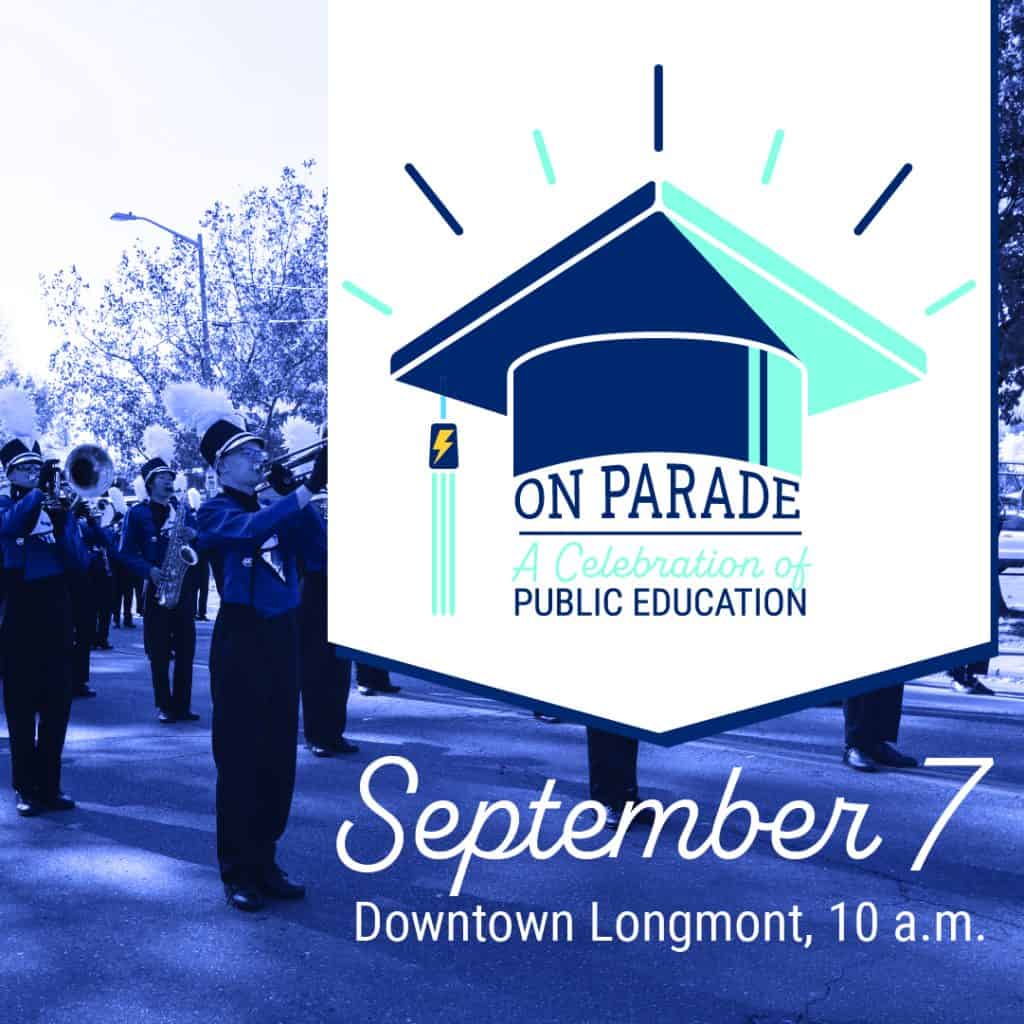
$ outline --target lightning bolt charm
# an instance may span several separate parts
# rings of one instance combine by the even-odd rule
[[[436,454],[433,462],[435,465],[452,446],[451,437],[454,432],[450,427],[438,430],[432,449]]]

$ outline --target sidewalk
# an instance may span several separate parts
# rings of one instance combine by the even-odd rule
[[[668,750],[642,746],[639,772],[646,794],[667,802],[688,795],[701,807],[700,830],[708,828],[730,768],[742,767],[739,795],[753,800],[767,817],[787,800],[807,799],[823,821],[837,795],[871,804],[868,825],[885,839],[876,857],[858,863],[845,857],[841,836],[810,862],[782,861],[763,839],[740,861],[682,860],[675,853],[676,830],[645,860],[642,839],[630,836],[616,860],[473,861],[461,897],[448,896],[455,864],[425,860],[411,846],[416,816],[431,799],[454,800],[465,822],[482,800],[511,800],[524,812],[550,776],[566,806],[587,796],[584,730],[571,724],[544,726],[519,709],[400,677],[400,696],[365,698],[352,689],[349,736],[363,748],[353,757],[319,761],[300,748],[295,803],[280,857],[283,867],[311,887],[308,900],[248,917],[225,908],[214,862],[213,773],[206,660],[211,624],[200,624],[195,693],[200,723],[167,727],[156,724],[140,630],[111,632],[117,651],[93,655],[95,699],[75,702],[65,761],[65,788],[80,802],[76,812],[24,820],[6,797],[0,807],[0,991],[4,1021],[89,1024],[208,1022],[529,1022],[672,1021],[718,1024],[898,1021],[902,1024],[943,1024],[967,1020],[1011,1024],[1024,1014],[1024,939],[1018,895],[1024,890],[1022,827],[1024,702],[1014,695],[963,698],[929,682],[908,689],[902,746],[920,756],[993,756],[997,766],[958,810],[921,873],[909,872],[914,853],[966,775],[955,768],[859,776],[839,764],[841,717],[834,708],[811,710]],[[799,904],[816,941],[807,951],[790,944],[719,942],[676,953],[658,943],[540,945],[355,942],[355,903],[360,900],[409,913],[449,909],[568,910],[583,928],[595,900],[605,913],[713,909],[760,912]],[[407,847],[392,867],[378,874],[353,874],[340,865],[334,848],[338,826],[351,818],[361,856],[373,860],[389,848],[392,832],[358,797],[359,774],[384,753],[409,758],[420,772],[419,793],[409,794],[397,768],[379,773],[373,792],[407,829]],[[939,909],[967,909],[983,942],[900,946],[891,935],[896,913],[909,907],[926,918]],[[836,942],[834,904],[874,901],[883,926],[874,945]],[[9,792],[7,741],[0,736],[0,791]],[[560,816],[540,830],[545,845],[560,834]]]

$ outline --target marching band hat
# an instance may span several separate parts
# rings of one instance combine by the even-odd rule
[[[511,417],[515,475],[569,460],[627,452],[686,452],[731,458],[800,474],[804,409],[812,416],[922,379],[927,369],[923,350],[672,185],[650,182],[511,274],[393,354],[390,371],[397,380]]]
[[[15,386],[0,388],[0,419],[9,438],[0,449],[0,459],[6,472],[25,464],[38,464],[42,463],[41,450],[37,438],[39,431],[35,405],[30,395]]]
[[[265,448],[265,439],[246,430],[244,418],[234,407],[226,391],[222,388],[208,389],[192,382],[168,385],[162,397],[169,414],[184,428],[193,430],[199,435],[201,453],[210,466],[215,467],[219,459],[248,442],[254,442]]]
[[[151,479],[157,474],[164,472],[173,474],[175,470],[171,468],[174,452],[174,440],[169,430],[157,423],[146,428],[143,434],[142,447],[147,458],[139,471],[144,484],[148,485]]]

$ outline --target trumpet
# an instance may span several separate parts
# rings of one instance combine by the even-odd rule
[[[302,482],[312,471],[312,464],[318,455],[327,445],[327,440],[324,438],[308,446],[264,462],[262,467],[264,474],[269,474],[271,467],[275,465],[279,465],[292,472],[297,482]],[[261,493],[270,487],[269,479],[265,479],[255,487],[255,493]],[[295,474],[294,469],[309,464],[309,469],[303,473]]]

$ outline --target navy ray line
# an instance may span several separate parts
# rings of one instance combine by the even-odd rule
[[[457,237],[463,235],[463,228],[412,163],[407,163],[404,168],[412,180]]]
[[[886,187],[854,229],[854,234],[859,236],[865,231],[910,173],[912,169],[911,163],[906,163],[897,173],[893,179]]]
[[[660,153],[663,149],[663,65],[657,64],[654,69],[654,150]]]

